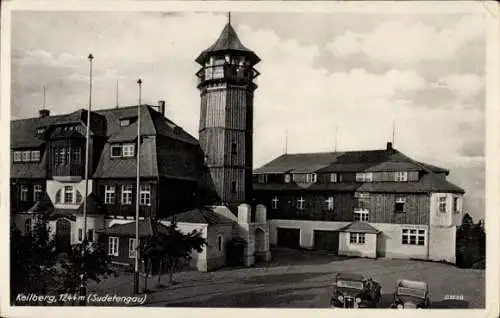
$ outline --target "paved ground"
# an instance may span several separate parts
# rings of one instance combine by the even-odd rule
[[[229,268],[210,273],[202,273],[193,271],[176,273],[174,279],[177,284],[163,288],[155,288],[157,278],[153,277],[149,281],[152,291],[147,297],[146,306],[175,307],[269,307],[316,308],[328,308],[331,285],[337,272],[356,272],[372,278],[382,284],[382,307],[389,307],[396,280],[402,278],[428,281],[433,308],[484,308],[485,300],[484,281],[484,270],[460,269],[450,265],[430,262],[407,260],[345,258],[329,255],[280,249],[273,251],[273,260],[270,264],[248,268]],[[119,278],[111,278],[98,284],[89,284],[89,292],[108,293],[123,295],[130,295],[132,291],[132,274],[120,274]],[[446,295],[462,296],[464,300],[446,300]]]

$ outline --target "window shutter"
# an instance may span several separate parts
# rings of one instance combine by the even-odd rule
[[[55,203],[61,203],[61,194],[62,190],[60,189],[56,192],[55,199]]]

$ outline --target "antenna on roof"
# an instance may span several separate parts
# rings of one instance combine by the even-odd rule
[[[116,84],[116,108],[119,108],[119,82],[117,79]]]
[[[43,88],[43,102],[42,109],[45,110],[46,108],[46,89],[44,85]]]

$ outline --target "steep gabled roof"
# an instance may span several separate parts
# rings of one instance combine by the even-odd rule
[[[196,59],[199,64],[203,64],[210,55],[215,54],[222,52],[229,51],[233,51],[238,53],[242,53],[250,57],[254,64],[258,63],[260,60],[258,56],[251,50],[245,47],[241,42],[237,34],[230,23],[225,25],[225,26],[216,42],[208,48],[201,53]]]
[[[198,208],[177,214],[175,216],[171,216],[166,219],[169,221],[173,221],[174,217],[176,222],[183,223],[187,223],[208,224],[210,225],[215,224],[224,224],[235,223],[234,221],[228,218],[213,211],[209,208],[202,207],[204,208]]]
[[[369,224],[365,222],[354,221],[340,229],[339,231],[344,232],[354,232],[365,233],[376,234],[381,232]]]

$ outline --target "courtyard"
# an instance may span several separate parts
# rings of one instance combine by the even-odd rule
[[[428,282],[432,308],[485,308],[485,271],[476,269],[461,269],[448,264],[412,260],[347,258],[322,253],[283,249],[272,249],[273,259],[269,264],[264,264],[249,268],[225,268],[209,273],[190,271],[181,272],[174,275],[175,284],[161,288],[156,288],[157,276],[151,277],[148,281],[148,286],[151,291],[147,296],[145,306],[166,307],[247,307],[276,308],[280,307],[293,308],[328,308],[332,282],[337,272],[352,272],[362,274],[379,282],[382,287],[382,308],[388,308],[393,300],[393,293],[397,279],[421,280]],[[89,292],[101,294],[109,293],[122,296],[131,295],[133,278],[132,273],[120,273],[118,277],[109,278],[97,284],[93,283],[89,284]],[[166,284],[168,277],[164,276],[161,281]],[[143,281],[141,276],[141,291]]]

